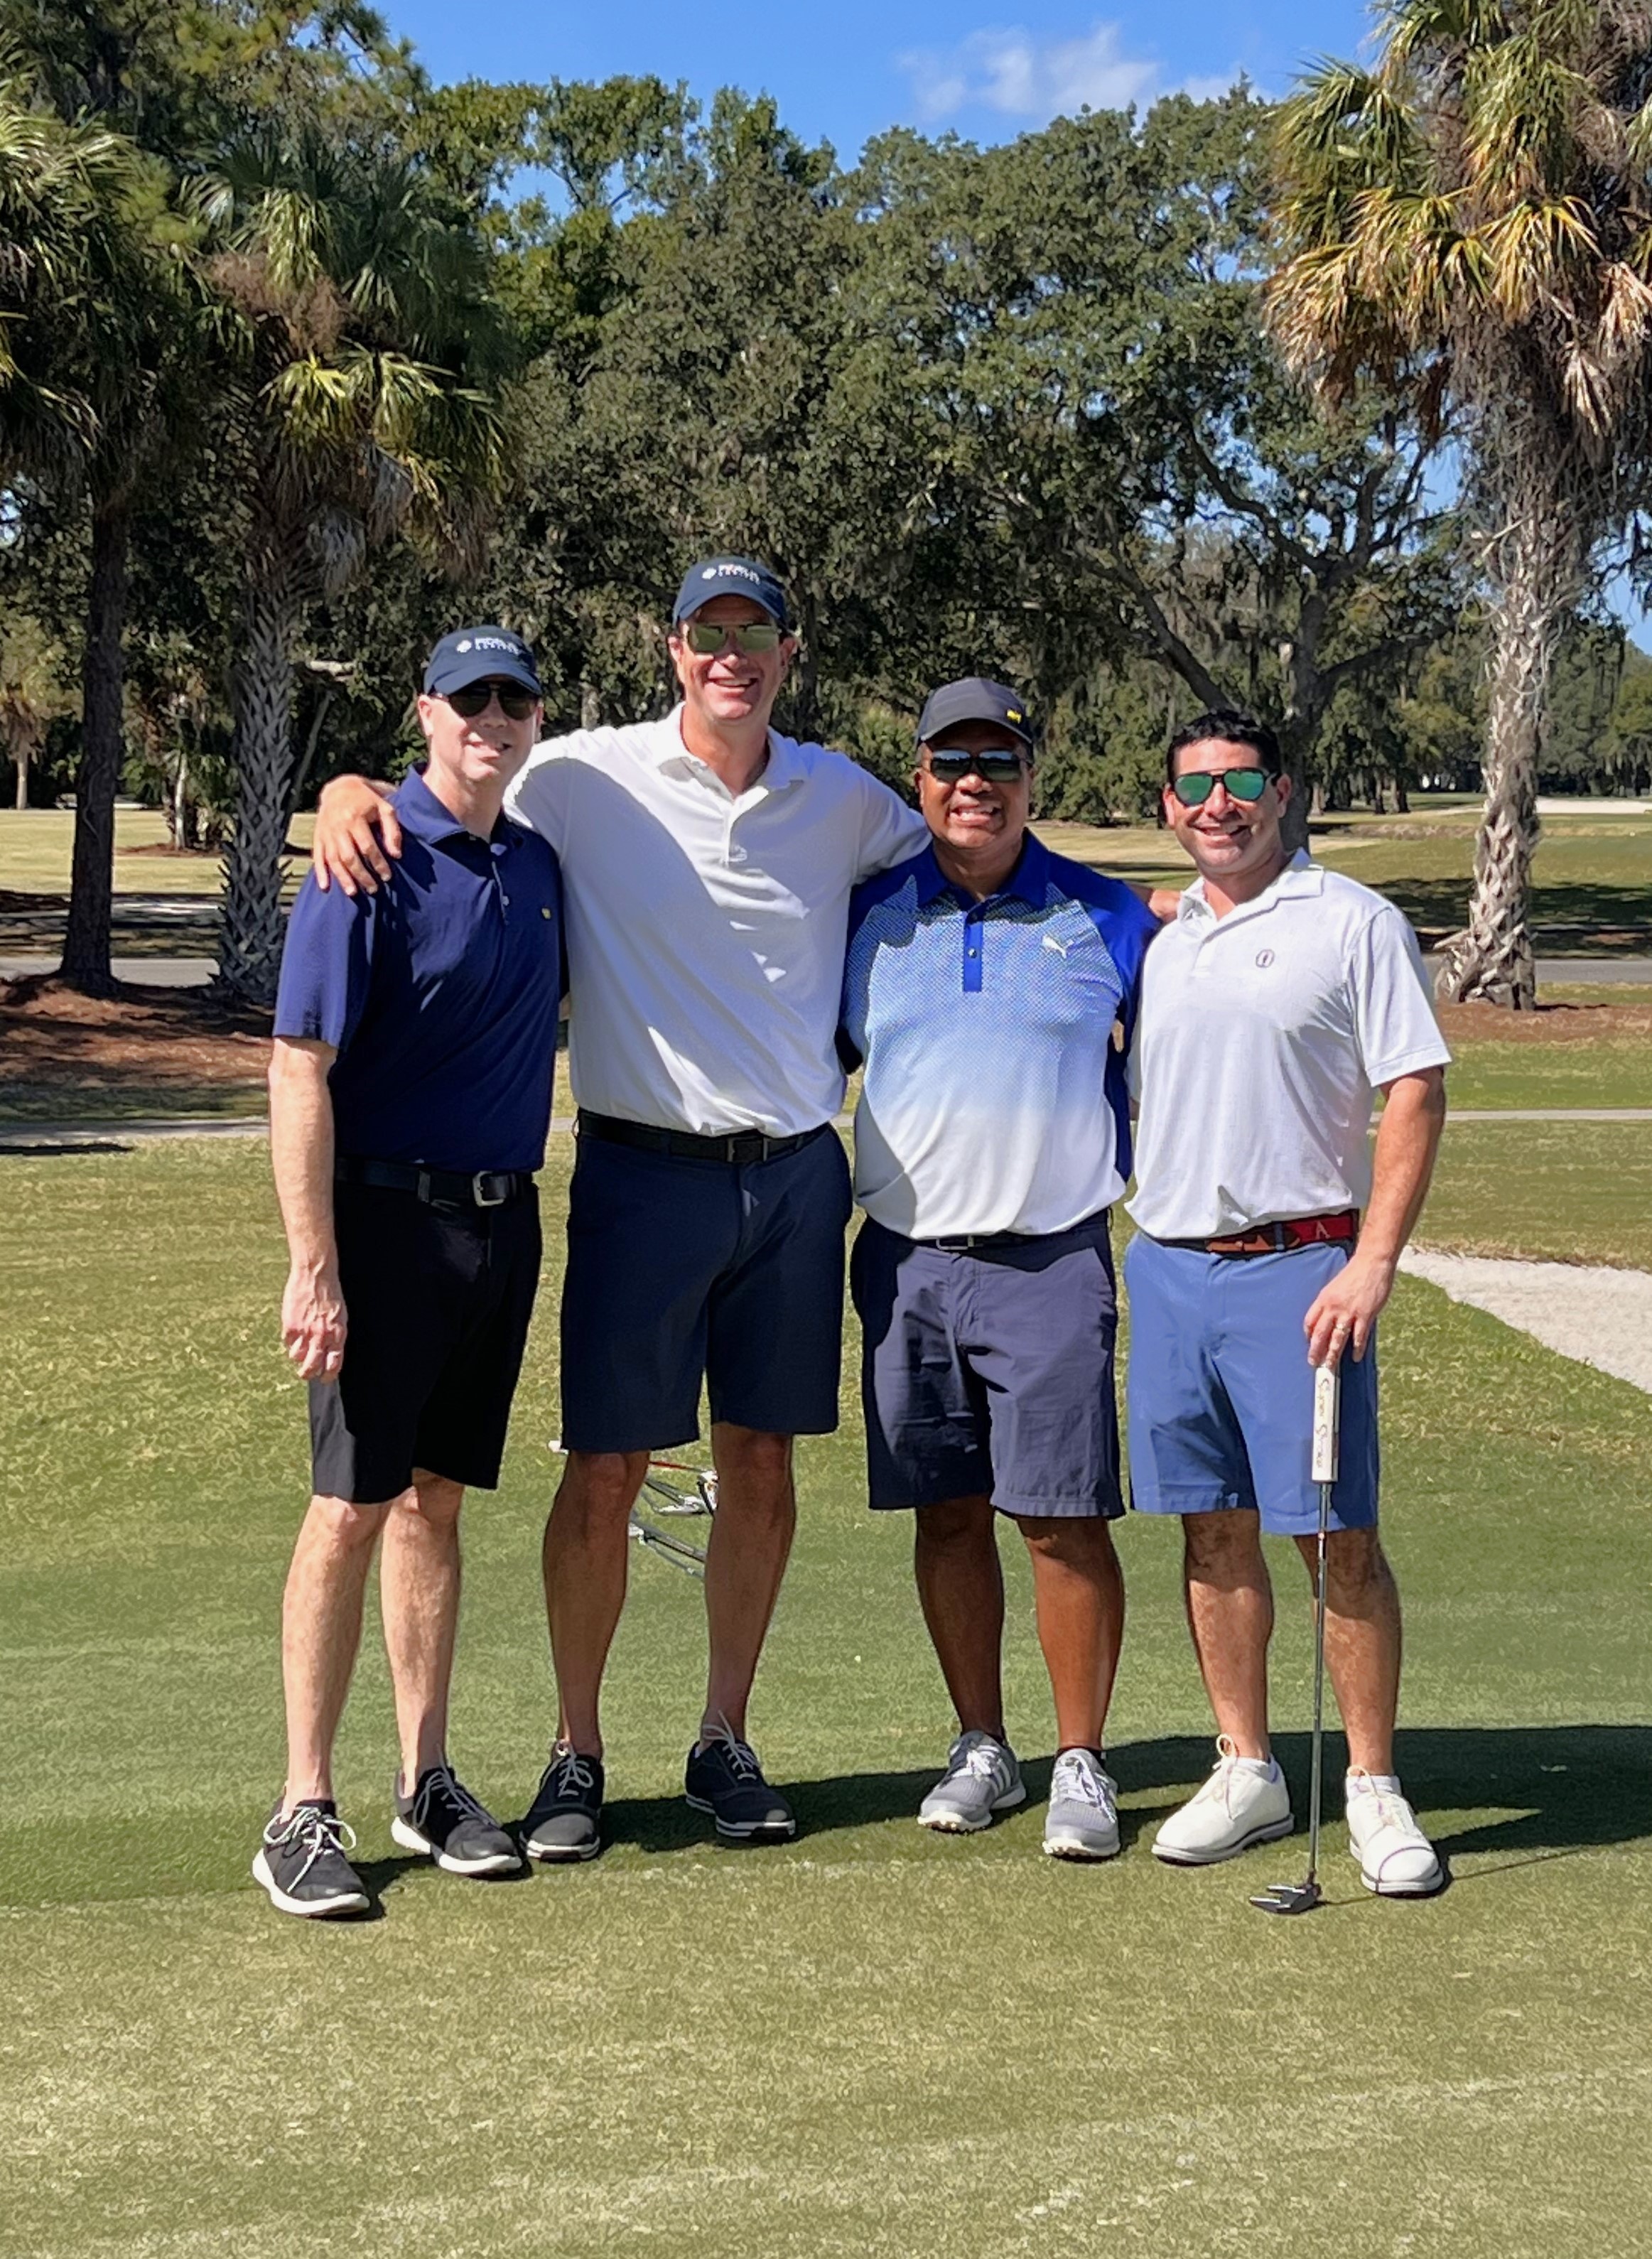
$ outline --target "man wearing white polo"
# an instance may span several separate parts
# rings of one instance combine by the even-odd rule
[[[720,1493],[705,1574],[709,1661],[706,1707],[686,1769],[685,1793],[728,1839],[781,1841],[795,1832],[790,1805],[765,1779],[746,1737],[746,1706],[794,1536],[793,1436],[837,1427],[848,1170],[833,1123],[844,1088],[835,1045],[850,888],[910,853],[929,837],[923,819],[846,756],[780,736],[769,721],[796,646],[783,587],[765,565],[725,555],[700,560],[685,576],[673,610],[668,646],[682,700],[659,722],[578,731],[539,745],[513,788],[509,812],[554,844],[562,867],[571,1013],[571,1080],[580,1114],[561,1320],[562,1431],[569,1459],[546,1529],[543,1569],[560,1712],[558,1735],[523,1830],[527,1854],[547,1863],[584,1860],[598,1853],[604,1778],[598,1699],[626,1590],[628,1519],[652,1451],[693,1439],[704,1383]],[[370,884],[396,845],[378,788],[354,779],[326,788],[316,850],[346,885]]]
[[[1310,1474],[1314,1365],[1342,1361],[1342,1450],[1327,1551],[1327,1659],[1349,1742],[1346,1817],[1366,1887],[1387,1896],[1428,1895],[1444,1878],[1392,1770],[1402,1632],[1398,1593],[1376,1531],[1378,1468],[1374,1328],[1426,1195],[1444,1115],[1447,1062],[1414,937],[1400,912],[1381,896],[1284,848],[1279,819],[1291,789],[1271,732],[1246,716],[1221,711],[1178,731],[1169,750],[1164,812],[1200,874],[1147,958],[1132,1073],[1140,1094],[1133,1239],[1124,1260],[1131,1315],[1128,1445],[1135,1507],[1182,1517],[1188,1620],[1220,1737],[1213,1776],[1160,1829],[1153,1849],[1169,1864],[1209,1864],[1292,1830],[1289,1794],[1269,1746],[1266,1659],[1273,1604],[1260,1535],[1292,1536],[1313,1572],[1318,1500]],[[1367,1140],[1376,1089],[1386,1097],[1372,1161]]]

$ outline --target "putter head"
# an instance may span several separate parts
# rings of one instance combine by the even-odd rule
[[[1300,1883],[1277,1885],[1252,1896],[1250,1902],[1257,1909],[1281,1915],[1300,1914],[1312,1911],[1322,1903],[1322,1892],[1317,1880],[1309,1879]]]

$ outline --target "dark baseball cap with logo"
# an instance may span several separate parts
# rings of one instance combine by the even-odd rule
[[[518,635],[497,624],[460,628],[441,638],[431,651],[424,673],[424,692],[442,696],[488,679],[512,681],[538,695],[542,689],[532,650]]]
[[[1035,731],[1025,705],[1018,694],[1008,687],[986,678],[972,677],[948,683],[934,691],[925,704],[917,727],[918,744],[929,744],[949,729],[970,721],[999,724],[1031,751],[1035,742]]]
[[[686,574],[675,601],[672,616],[673,624],[691,616],[716,597],[735,595],[751,597],[783,631],[790,626],[787,598],[779,577],[769,567],[749,558],[730,555],[705,558],[695,563]]]

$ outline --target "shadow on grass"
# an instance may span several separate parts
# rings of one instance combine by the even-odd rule
[[[1418,1728],[1399,1734],[1397,1756],[1405,1789],[1442,1853],[1551,1850],[1634,1842],[1652,1835],[1652,1727],[1572,1725],[1499,1728]],[[800,1840],[911,1818],[938,1772],[931,1769],[850,1774],[783,1785],[796,1811]],[[1207,1772],[1212,1745],[1207,1738],[1177,1736],[1122,1744],[1108,1753],[1108,1767],[1126,1798],[1154,1800],[1128,1803],[1119,1815],[1125,1849],[1184,1799]],[[604,1841],[659,1855],[705,1848],[712,1835],[710,1821],[674,1797],[616,1800],[604,1809]],[[1310,1736],[1292,1732],[1275,1736],[1275,1749],[1291,1785],[1294,1807],[1305,1820],[1308,1799]],[[1324,1750],[1328,1816],[1339,1819],[1346,1748],[1341,1733],[1330,1733]],[[1047,1799],[1051,1760],[1045,1757],[1022,1764],[1030,1804]],[[1479,1819],[1454,1831],[1450,1814],[1504,1812],[1510,1817]]]
[[[1562,882],[1538,886],[1532,902],[1531,919],[1540,945],[1545,938],[1570,948],[1588,943],[1590,953],[1613,955],[1642,953],[1652,940],[1652,894],[1646,887],[1617,886],[1601,882]],[[1436,880],[1401,877],[1380,881],[1378,889],[1399,906],[1418,930],[1430,941],[1464,924],[1472,883],[1467,878]]]

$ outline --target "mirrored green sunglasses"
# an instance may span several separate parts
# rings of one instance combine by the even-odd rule
[[[738,651],[746,656],[771,652],[777,648],[782,631],[777,624],[767,621],[736,624],[688,623],[682,629],[683,640],[697,655],[710,656],[720,652],[730,638]]]
[[[1187,809],[1204,805],[1219,782],[1231,799],[1252,804],[1259,800],[1271,779],[1268,772],[1259,767],[1240,766],[1217,772],[1189,771],[1176,777],[1170,787],[1177,800]]]

